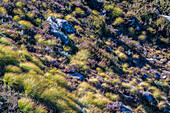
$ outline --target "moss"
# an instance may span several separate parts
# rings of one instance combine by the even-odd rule
[[[31,62],[27,62],[23,63],[20,63],[19,66],[24,70],[22,71],[29,72],[31,70],[32,70],[38,73],[38,74],[42,74],[43,72],[38,66]]]
[[[121,24],[124,23],[124,19],[121,17],[120,17],[116,18],[116,19],[112,25],[116,26]]]
[[[22,112],[27,113],[33,113],[34,108],[35,110],[35,105],[33,101],[32,103],[32,100],[28,98],[21,98],[18,102],[18,107],[20,108]]]
[[[32,26],[31,22],[24,20],[20,20],[18,23],[26,27],[27,28],[33,27],[33,24]]]
[[[118,7],[116,7],[113,9],[112,16],[115,17],[122,16],[123,14],[123,10]]]
[[[7,14],[7,12],[5,8],[4,7],[0,7],[0,13],[5,14]]]
[[[23,71],[19,68],[20,67],[9,65],[5,68],[5,72],[20,73]]]

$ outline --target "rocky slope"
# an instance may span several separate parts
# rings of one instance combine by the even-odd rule
[[[38,113],[68,113],[104,113],[112,113],[116,112],[131,113],[170,113],[170,83],[169,77],[170,73],[170,53],[169,22],[168,17],[170,9],[168,0],[156,1],[158,0],[66,0],[24,0],[20,1],[16,0],[0,0],[0,112],[4,113],[9,112]]]

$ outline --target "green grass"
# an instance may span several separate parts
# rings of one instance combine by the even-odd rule
[[[0,42],[1,44],[10,45],[11,43],[7,38],[3,37],[1,39],[0,37]]]
[[[0,44],[0,65],[5,65],[9,64],[10,65],[14,65],[18,64],[20,59],[19,58],[19,54],[17,50],[13,50],[13,47],[9,46],[6,46],[2,44]]]
[[[5,68],[5,72],[20,73],[22,72],[22,69],[16,66],[10,65],[9,65]]]
[[[37,65],[31,62],[23,62],[18,65],[24,70],[22,71],[28,72],[32,70],[36,72],[38,74],[42,74],[43,72]]]
[[[4,7],[0,7],[0,13],[5,14],[7,14],[7,12],[5,8]]]
[[[23,111],[25,113],[33,113],[34,108],[35,110],[35,106],[34,102],[30,101],[32,100],[28,98],[22,98],[18,101],[18,105],[22,112]]]
[[[32,23],[28,21],[24,20],[20,20],[18,23],[26,27],[27,28],[33,27]]]

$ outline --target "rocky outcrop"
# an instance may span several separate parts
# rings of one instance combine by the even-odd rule
[[[55,21],[52,17],[48,17],[47,20],[47,21],[50,25],[51,26],[50,30],[50,34],[54,35],[55,36],[60,38],[63,43],[68,44],[69,40],[69,38],[65,35],[68,34],[75,33],[75,29],[65,20],[61,19],[56,19]],[[60,30],[63,29],[66,34],[65,34]]]

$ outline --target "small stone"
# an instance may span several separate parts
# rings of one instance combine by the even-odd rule
[[[120,107],[120,111],[124,113],[132,113],[131,109],[129,107],[122,105]]]
[[[166,76],[161,77],[164,79],[165,79],[168,77]]]
[[[160,79],[160,75],[157,73],[156,72],[155,77],[158,79]]]
[[[109,48],[106,48],[107,51],[111,53],[115,56],[117,56],[117,55],[114,51]]]
[[[147,78],[151,78],[146,74],[145,73],[142,77],[143,81],[144,80]]]
[[[85,77],[82,75],[76,72],[74,73],[69,73],[69,77],[70,76],[77,79],[78,80],[85,80]]]

